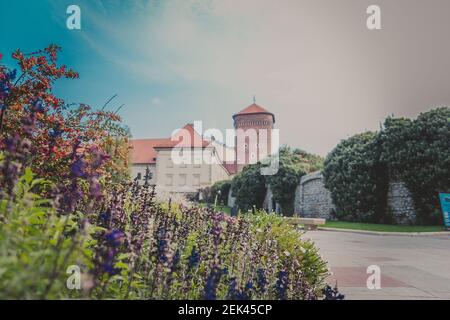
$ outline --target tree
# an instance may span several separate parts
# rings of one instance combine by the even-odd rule
[[[387,170],[386,166],[379,160],[380,148],[380,144],[377,138],[377,133],[373,132],[366,132],[342,141],[330,152],[325,161],[323,173],[326,188],[331,191],[333,201],[336,207],[336,214],[339,219],[353,221],[376,222],[385,222],[390,219],[386,216],[386,198],[388,185]]]
[[[232,181],[232,195],[236,198],[236,202],[239,208],[244,211],[252,209],[255,205],[256,208],[262,208],[266,192],[266,184],[265,177],[260,174],[261,165],[262,164],[258,162],[257,164],[249,165],[245,166],[242,171],[235,176]]]
[[[323,159],[316,155],[309,154],[299,149],[292,150],[290,147],[282,147],[279,152],[279,169],[276,175],[266,177],[267,181],[270,186],[274,200],[281,206],[283,214],[289,216],[294,214],[294,207],[295,191],[299,183],[301,177],[306,174],[319,170],[323,167]]]
[[[416,120],[412,120],[401,118],[386,118],[383,129],[380,133],[380,140],[382,144],[382,150],[381,159],[388,164],[391,176],[404,182],[412,195],[416,209],[418,224],[440,224],[442,217],[440,211],[438,196],[439,192],[450,192],[450,107],[441,107],[424,113],[420,114]]]

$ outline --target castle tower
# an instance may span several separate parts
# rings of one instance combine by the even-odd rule
[[[271,154],[271,136],[275,121],[275,116],[264,108],[254,103],[233,116],[234,126],[236,132],[235,143],[235,148],[237,171],[240,172],[245,165],[255,163],[261,160]]]

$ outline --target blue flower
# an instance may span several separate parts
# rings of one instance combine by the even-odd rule
[[[278,298],[278,299],[282,300],[286,300],[287,298],[288,278],[288,273],[285,271],[280,271],[278,274],[278,278],[276,284],[276,290]]]
[[[200,255],[195,246],[194,246],[188,259],[188,272],[195,268],[199,263],[200,261]]]
[[[56,128],[52,128],[49,133],[50,137],[54,139],[60,136],[61,136],[61,135],[63,131],[61,130],[57,127]]]
[[[86,163],[80,158],[79,158],[72,164],[71,169],[71,171],[74,176],[77,177],[81,178],[86,176],[85,170],[86,168]]]
[[[100,221],[106,223],[110,221],[111,217],[111,213],[109,212],[103,212],[105,213],[101,213],[99,216]]]
[[[208,276],[204,289],[204,299],[209,300],[216,300],[217,298],[217,288],[219,284],[221,278],[224,272],[224,270],[220,270],[222,269],[215,267],[217,268],[213,268]]]
[[[267,281],[265,273],[263,269],[261,268],[260,267],[257,271],[257,288],[259,289],[260,293],[265,293],[267,288]]]
[[[123,242],[125,236],[123,232],[119,230],[113,230],[106,234],[106,239],[109,245],[116,247],[120,246]]]

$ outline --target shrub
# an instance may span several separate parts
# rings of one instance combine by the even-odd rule
[[[108,298],[113,299],[316,299],[322,296],[328,269],[311,242],[306,240],[300,240],[300,233],[280,217],[261,212],[236,218],[204,209],[156,203],[153,189],[149,186],[131,185],[116,185],[113,192],[90,206],[89,215],[77,210],[72,214],[58,214],[53,201],[42,199],[31,191],[43,180],[34,180],[28,168],[25,174],[14,186],[14,197],[0,199],[0,219],[4,222],[0,226],[0,269],[0,297],[10,299]],[[65,286],[69,276],[66,272],[69,266],[75,266],[81,273],[81,290],[71,290]],[[81,201],[76,207],[86,207]]]
[[[109,156],[102,164],[100,170],[104,179],[118,181],[128,177],[128,159],[129,149],[128,140],[129,134],[127,129],[121,125],[120,118],[116,112],[105,111],[106,105],[98,111],[84,104],[66,104],[63,99],[56,97],[53,92],[53,86],[60,78],[74,79],[78,78],[78,74],[65,66],[57,65],[57,55],[61,49],[54,44],[46,48],[30,54],[24,54],[19,50],[13,53],[13,57],[17,62],[20,68],[19,75],[16,69],[10,70],[0,63],[0,149],[6,149],[8,141],[26,138],[26,147],[32,156],[27,157],[26,165],[33,169],[40,177],[60,182],[69,178],[67,167],[70,162],[74,146],[81,151],[88,151],[95,147]]]
[[[389,168],[392,178],[403,181],[411,192],[417,212],[417,224],[440,224],[442,217],[440,210],[438,196],[439,192],[450,192],[450,107],[441,107],[421,114],[414,120],[399,118],[386,118],[383,129],[380,133],[380,139],[382,143],[382,150],[381,158]]]
[[[232,181],[232,194],[236,199],[236,203],[242,211],[246,211],[255,207],[259,209],[262,208],[266,192],[266,184],[265,177],[260,174],[261,164],[258,162],[257,164],[245,166],[242,171],[235,176]]]
[[[403,118],[387,118],[381,131],[376,133],[370,132],[359,134],[341,142],[327,157],[324,170],[325,186],[331,191],[336,210],[337,217],[343,220],[385,223],[395,222],[394,217],[390,216],[386,201],[387,193],[390,180],[399,180],[404,182],[411,193],[416,209],[418,224],[440,224],[442,217],[440,211],[438,196],[439,192],[450,192],[450,107],[441,107],[421,114],[414,120]]]
[[[352,137],[339,143],[327,157],[325,161],[325,166],[323,171],[325,186],[331,193],[333,201],[336,207],[336,217],[342,220],[368,222],[383,222],[385,218],[386,197],[388,182],[386,167],[379,160],[380,147],[376,132],[366,132]]]

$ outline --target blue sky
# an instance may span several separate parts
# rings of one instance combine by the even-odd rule
[[[282,143],[324,155],[344,137],[366,130],[376,130],[383,119],[390,114],[412,117],[435,106],[450,104],[448,85],[450,81],[450,47],[446,45],[450,23],[446,13],[450,7],[447,0],[437,0],[427,7],[420,1],[397,1],[379,0],[383,16],[383,31],[371,32],[365,27],[366,7],[374,1],[358,0],[337,1],[325,0],[172,0],[102,1],[0,0],[0,51],[5,55],[4,62],[11,65],[9,53],[17,48],[30,52],[54,43],[63,47],[61,62],[80,72],[80,80],[60,81],[55,91],[69,102],[82,102],[98,108],[114,94],[118,95],[111,108],[124,104],[121,115],[135,138],[164,137],[187,123],[202,119],[204,128],[232,128],[231,116],[251,103],[254,94],[258,103],[275,113]],[[82,30],[67,30],[66,25],[66,7],[75,3],[81,7]]]

